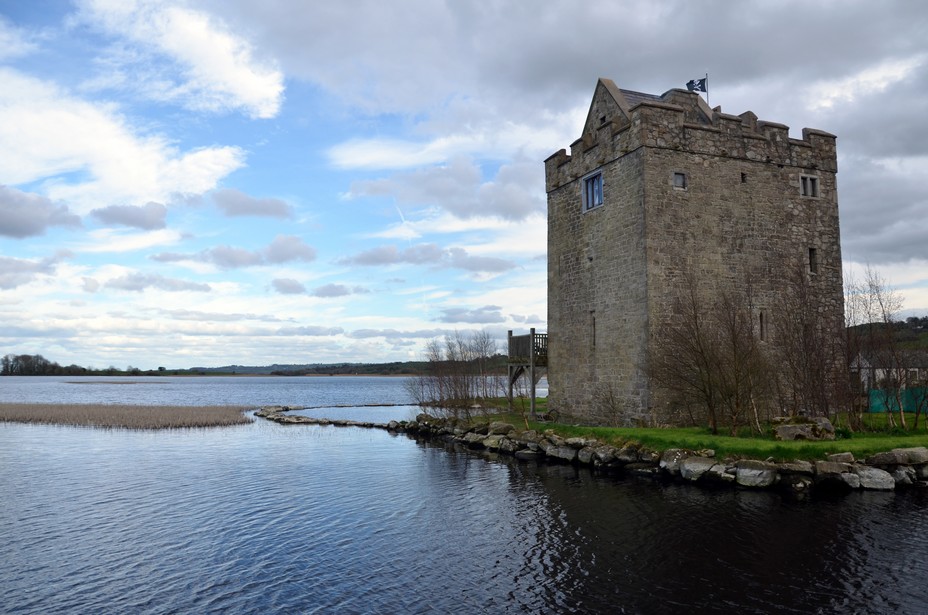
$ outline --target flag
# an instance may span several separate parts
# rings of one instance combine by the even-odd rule
[[[687,82],[686,86],[689,91],[702,92],[707,93],[707,77],[704,78],[691,80],[692,81]]]

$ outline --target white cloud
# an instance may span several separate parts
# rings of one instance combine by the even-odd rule
[[[874,66],[867,67],[849,76],[838,79],[823,80],[807,88],[806,97],[811,110],[831,109],[837,104],[854,102],[859,97],[882,92],[893,84],[904,80],[925,62],[926,56],[921,55],[902,59],[885,60]]]
[[[278,115],[284,92],[283,75],[271,62],[260,62],[254,56],[254,48],[248,41],[230,30],[226,24],[204,12],[152,0],[86,0],[81,3],[84,17],[89,23],[101,26],[110,34],[134,45],[141,59],[124,68],[127,72],[138,70],[137,62],[142,64],[141,72],[156,72],[156,58],[166,58],[175,63],[183,73],[183,80],[177,80],[173,72],[165,71],[159,75],[161,79],[110,80],[140,88],[149,96],[166,101],[178,101],[191,109],[211,111],[242,109],[254,118],[269,118]],[[133,54],[123,54],[110,60],[117,64]]]
[[[506,219],[521,219],[545,209],[543,168],[538,163],[520,160],[502,166],[492,181],[482,181],[480,168],[469,157],[457,156],[445,165],[427,167],[381,179],[360,181],[352,184],[349,196],[353,198],[361,196],[392,196],[398,204],[425,207],[439,207],[459,218],[495,216]]]
[[[137,134],[111,106],[96,104],[74,97],[54,86],[7,68],[0,68],[0,113],[4,119],[0,126],[0,183],[14,185],[44,180],[43,191],[50,199],[65,202],[78,213],[113,204],[142,204],[150,201],[167,202],[178,193],[199,194],[214,188],[221,178],[244,164],[244,152],[237,147],[219,146],[180,152],[163,137]]]
[[[88,233],[92,241],[74,246],[74,251],[88,253],[117,253],[132,252],[158,246],[176,244],[181,238],[181,234],[174,230],[164,229],[141,233],[132,231],[112,229],[100,229]]]
[[[0,14],[0,61],[11,59],[29,54],[36,49],[36,45],[27,39],[27,34],[9,24]]]

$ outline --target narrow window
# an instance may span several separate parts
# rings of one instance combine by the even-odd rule
[[[747,183],[747,174],[743,172],[740,175],[741,179],[741,183]]]
[[[673,185],[674,189],[685,190],[687,187],[687,178],[685,173],[679,172],[675,172],[673,176]]]
[[[583,205],[584,211],[590,210],[603,204],[603,180],[601,171],[584,178],[582,182],[583,196]]]
[[[590,323],[591,343],[591,347],[595,348],[596,344],[596,322],[595,311],[590,311]]]
[[[765,315],[764,311],[759,311],[759,337],[761,341],[765,341],[767,335],[766,328],[767,324],[765,319]]]
[[[812,274],[818,274],[818,265],[817,252],[816,248],[809,248],[808,252],[809,266],[809,272]]]
[[[819,197],[819,186],[818,177],[802,175],[800,178],[800,188],[801,196],[806,197]]]

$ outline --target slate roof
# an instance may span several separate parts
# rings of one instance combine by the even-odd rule
[[[661,96],[629,90],[621,89],[620,91],[628,103],[630,107],[632,107],[644,101],[662,101]]]

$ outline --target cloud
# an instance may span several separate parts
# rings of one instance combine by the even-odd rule
[[[96,279],[89,277],[82,277],[82,287],[84,291],[90,293],[94,293],[98,291],[100,287],[100,283]]]
[[[313,336],[313,337],[341,335],[345,331],[340,327],[310,326],[304,326],[300,327],[296,327],[282,328],[277,331],[277,335],[284,336]]]
[[[167,316],[175,320],[184,321],[209,322],[234,322],[255,320],[269,322],[278,322],[282,319],[272,315],[262,314],[210,312],[182,309],[159,309],[158,312]]]
[[[351,287],[340,284],[327,284],[313,289],[312,294],[313,296],[323,298],[329,298],[345,296],[353,294],[363,294],[369,292],[368,290],[362,287]]]
[[[316,250],[303,242],[300,238],[290,235],[278,235],[266,249],[264,255],[265,259],[270,263],[280,263],[296,261],[310,262],[316,259]]]
[[[168,102],[175,101],[193,110],[217,112],[240,110],[255,118],[270,118],[278,115],[284,94],[283,75],[272,62],[256,60],[252,44],[232,31],[226,23],[204,12],[152,0],[113,2],[106,0],[85,0],[80,3],[84,20],[92,26],[99,27],[132,49],[118,48],[108,59],[108,64],[116,67],[115,74],[106,75],[101,82],[135,88],[152,99]],[[178,67],[183,75],[174,73]]]
[[[380,246],[340,260],[339,264],[371,266],[382,266],[402,264],[429,265],[435,268],[455,268],[478,272],[498,273],[517,267],[514,262],[499,258],[472,256],[463,248],[442,248],[434,243],[416,245],[401,251],[394,246]]]
[[[302,294],[306,292],[305,286],[297,280],[286,278],[272,279],[272,286],[279,294]]]
[[[167,208],[161,203],[150,202],[142,206],[116,205],[93,210],[89,212],[106,224],[118,224],[148,230],[157,230],[165,227]]]
[[[7,60],[26,55],[36,50],[36,45],[27,39],[29,35],[9,24],[4,17],[0,14],[0,61]]]
[[[153,288],[164,291],[173,292],[189,291],[202,292],[209,292],[212,288],[207,284],[197,283],[165,277],[159,274],[135,272],[108,281],[104,284],[105,288],[140,292],[148,288]]]
[[[489,305],[479,308],[473,309],[454,307],[442,309],[443,315],[438,319],[440,322],[453,323],[461,322],[479,324],[501,323],[506,321],[501,312],[502,306]]]
[[[212,197],[217,206],[228,216],[261,216],[279,218],[291,218],[293,214],[292,207],[284,201],[276,198],[256,198],[234,189],[221,189],[213,192]]]
[[[52,203],[49,199],[35,194],[23,192],[0,184],[0,235],[17,238],[22,238],[41,235],[51,226],[77,227],[81,226],[79,217],[69,212],[66,206]]]
[[[4,120],[0,125],[0,183],[14,185],[41,181],[44,194],[53,201],[66,202],[70,208],[80,213],[100,208],[101,204],[135,204],[151,202],[169,202],[175,194],[198,194],[213,189],[221,178],[244,164],[244,151],[237,147],[219,146],[180,151],[165,138],[154,134],[137,134],[112,105],[93,103],[77,98],[50,84],[21,74],[9,68],[0,67],[0,107]]]
[[[89,233],[90,241],[79,245],[76,249],[81,252],[88,253],[119,253],[132,252],[167,244],[173,244],[181,239],[181,234],[176,231],[167,229],[160,229],[144,232],[129,232],[107,228],[93,231]]]
[[[468,157],[458,156],[445,165],[424,168],[383,179],[361,181],[353,183],[349,192],[349,197],[370,196],[392,196],[400,205],[411,205],[439,207],[461,218],[481,216],[494,216],[511,219],[521,219],[545,209],[543,168],[535,161],[521,161],[501,166],[493,181],[482,182],[480,168]]]
[[[30,283],[42,275],[51,275],[55,273],[57,264],[69,254],[63,253],[37,261],[10,257],[0,256],[0,289],[7,290]]]
[[[424,329],[408,331],[401,331],[394,329],[359,329],[346,334],[349,338],[359,339],[382,338],[389,340],[420,339],[430,339],[442,337],[454,333],[449,329]]]
[[[316,258],[316,250],[303,242],[299,237],[287,235],[278,235],[265,249],[256,251],[224,245],[215,247],[196,253],[188,253],[166,252],[153,255],[149,258],[158,262],[179,262],[190,261],[209,262],[223,269],[234,269],[297,261],[310,262]]]

